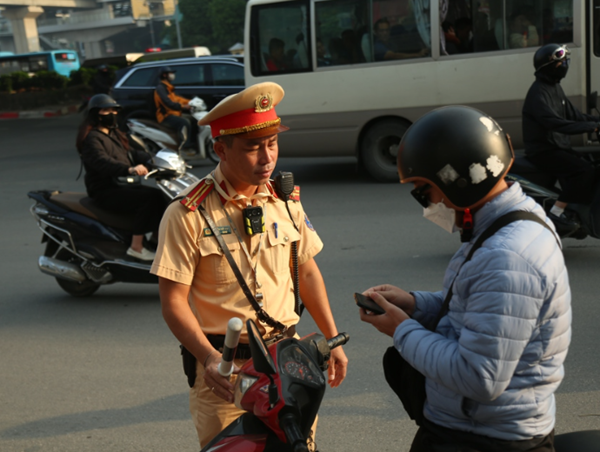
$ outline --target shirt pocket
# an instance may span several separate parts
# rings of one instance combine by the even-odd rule
[[[199,273],[201,278],[206,281],[217,284],[229,284],[238,280],[237,279],[223,251],[214,236],[208,237],[201,237],[198,242],[200,252]],[[232,240],[228,240],[223,237],[228,248],[239,269],[240,267],[240,246],[239,242]]]
[[[280,273],[285,272],[289,273],[290,267],[291,245],[295,242],[299,242],[301,237],[298,231],[294,228],[292,224],[285,223],[283,224],[277,224],[277,228],[275,228],[275,222],[267,230],[270,265],[274,273]]]

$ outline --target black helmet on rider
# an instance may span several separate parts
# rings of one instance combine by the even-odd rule
[[[539,72],[547,74],[556,80],[559,80],[565,77],[569,67],[570,59],[570,51],[566,45],[552,44],[546,44],[538,49],[535,53],[533,63],[537,74]]]
[[[401,183],[421,181],[438,188],[452,207],[460,211],[477,206],[505,176],[514,159],[514,154],[509,138],[493,118],[477,109],[465,106],[449,106],[436,109],[424,115],[408,128],[401,141],[397,162]]]
[[[88,105],[89,110],[95,109],[110,108],[122,108],[113,98],[106,94],[97,94],[90,98]]]
[[[171,74],[172,73],[173,74],[177,71],[168,66],[162,66],[164,67],[160,67],[158,74],[159,75],[159,79],[163,79],[165,75]]]
[[[88,119],[92,125],[97,125],[99,122],[99,110],[107,108],[114,108],[118,110],[122,107],[113,99],[113,98],[106,94],[96,94],[89,100],[87,108],[88,108]]]

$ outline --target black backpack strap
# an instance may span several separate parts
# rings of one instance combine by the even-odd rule
[[[449,304],[453,294],[452,287],[463,265],[471,259],[477,249],[479,249],[486,240],[492,236],[499,230],[513,222],[522,220],[533,221],[540,224],[549,230],[554,236],[560,248],[561,243],[547,223],[538,216],[531,212],[523,211],[514,211],[508,213],[497,219],[485,230],[479,235],[466,258],[461,265],[449,288],[443,304],[435,321],[429,329],[434,331],[442,317],[445,316],[449,309]]]

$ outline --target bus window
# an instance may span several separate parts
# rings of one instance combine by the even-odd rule
[[[448,8],[440,12],[440,22],[442,26],[443,34],[440,45],[440,53],[445,54],[453,54],[536,47],[549,43],[568,43],[573,41],[573,0],[498,0],[476,1],[459,0],[448,4]]]
[[[310,42],[310,35],[308,29],[308,1],[303,0],[259,6],[253,9],[251,30],[252,74],[257,75],[273,75],[279,73],[303,72],[311,69]]]
[[[328,2],[315,3],[316,25],[316,46],[317,66],[344,65],[360,63],[367,61],[360,46],[361,38],[368,32],[368,0],[339,0]]]
[[[430,34],[429,9],[424,2],[408,0],[372,0],[372,10],[367,7],[367,15],[362,17],[371,17],[364,33],[359,29],[360,48],[365,61],[382,61],[424,57],[430,54],[431,40]],[[360,11],[364,11],[364,7],[361,6]]]

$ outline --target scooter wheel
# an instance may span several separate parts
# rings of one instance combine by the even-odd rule
[[[90,280],[87,280],[80,283],[79,282],[71,281],[60,278],[56,278],[57,283],[64,291],[73,296],[78,297],[86,297],[90,296],[96,292],[100,286],[100,285]]]

